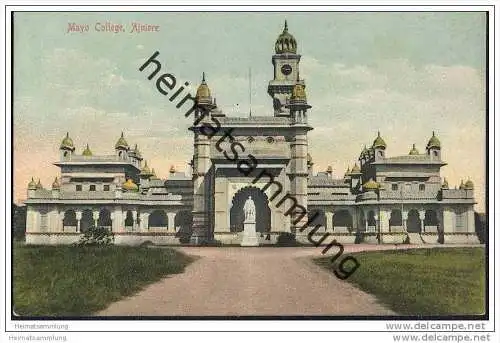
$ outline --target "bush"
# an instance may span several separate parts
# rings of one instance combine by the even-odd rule
[[[110,245],[114,243],[114,235],[111,230],[104,227],[90,227],[84,234],[76,244],[79,246],[93,246]]]
[[[280,233],[277,239],[277,243],[275,243],[279,246],[295,246],[299,245],[295,238],[295,235],[289,232],[283,232],[281,233]]]

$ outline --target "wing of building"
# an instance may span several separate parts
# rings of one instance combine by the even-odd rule
[[[246,117],[227,116],[216,104],[204,75],[195,97],[196,103],[191,131],[193,138],[193,154],[188,173],[180,173],[172,166],[165,178],[160,178],[143,158],[137,146],[131,149],[123,133],[118,138],[111,155],[95,155],[88,145],[79,155],[68,132],[60,145],[60,160],[54,164],[60,168],[60,173],[48,189],[34,179],[28,183],[26,241],[31,244],[58,244],[75,242],[89,227],[100,226],[112,229],[116,244],[138,244],[148,241],[158,244],[203,244],[209,242],[241,244],[246,216],[242,206],[250,198],[255,205],[255,228],[259,245],[274,244],[284,235],[292,233],[301,242],[310,242],[306,235],[321,236],[330,232],[330,238],[345,243],[371,242],[376,243],[478,243],[474,222],[474,185],[470,179],[453,190],[439,172],[443,165],[441,143],[434,131],[421,153],[414,145],[405,156],[385,156],[389,148],[379,132],[372,144],[362,150],[356,163],[339,179],[334,178],[332,166],[324,172],[313,173],[314,162],[308,151],[308,132],[313,129],[308,120],[311,107],[307,101],[305,80],[300,79],[300,56],[297,52],[297,42],[286,25],[276,41],[272,62],[275,73],[267,88],[274,107],[267,113],[251,113]]]

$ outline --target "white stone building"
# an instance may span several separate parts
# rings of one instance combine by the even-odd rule
[[[194,122],[191,128],[194,138],[194,150],[189,174],[178,173],[173,166],[167,179],[159,179],[143,159],[137,147],[131,149],[122,133],[115,146],[114,155],[95,156],[88,146],[81,155],[77,154],[72,140],[68,133],[60,145],[60,161],[54,163],[62,169],[49,190],[33,179],[28,186],[26,241],[32,244],[74,243],[90,226],[104,226],[113,229],[116,244],[137,244],[148,241],[160,244],[198,244],[216,241],[227,244],[240,244],[243,227],[243,203],[251,195],[256,205],[256,226],[260,244],[275,244],[281,233],[292,232],[301,242],[308,242],[307,236],[313,228],[316,242],[327,232],[339,242],[401,243],[408,240],[412,243],[478,243],[474,223],[474,206],[473,183],[469,180],[456,189],[450,189],[446,180],[441,177],[440,168],[445,165],[441,158],[441,143],[433,132],[422,154],[414,146],[406,156],[386,157],[387,145],[379,133],[371,146],[362,151],[356,164],[340,179],[333,178],[331,166],[324,172],[313,174],[313,161],[308,152],[308,132],[313,129],[308,122],[308,106],[304,80],[300,79],[300,56],[297,52],[297,43],[286,26],[276,41],[273,58],[274,76],[267,87],[275,108],[269,115],[242,117],[227,116],[216,106],[204,77],[197,91]],[[145,67],[151,72],[156,67],[152,64]]]

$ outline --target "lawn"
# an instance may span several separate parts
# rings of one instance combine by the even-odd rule
[[[15,244],[13,251],[13,297],[14,311],[20,316],[74,316],[89,315],[104,308],[111,303],[138,291],[143,287],[170,274],[182,273],[184,268],[195,259],[169,248],[157,248],[113,246],[103,247],[47,246],[28,246]]]
[[[345,282],[351,282],[363,290],[374,295],[397,313],[405,315],[450,315],[483,314],[485,310],[485,253],[484,248],[445,248],[398,250],[369,252],[358,253],[354,255],[361,265]],[[313,260],[318,264],[330,271],[332,266],[329,258],[324,257]]]

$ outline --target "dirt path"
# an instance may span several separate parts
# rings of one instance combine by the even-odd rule
[[[171,276],[147,287],[135,295],[112,304],[97,315],[129,315],[188,316],[212,315],[225,316],[248,315],[389,315],[394,313],[382,305],[372,296],[339,279],[311,262],[309,257],[320,256],[320,248],[240,248],[184,247],[178,249],[188,254],[202,257],[188,266],[183,274]],[[382,246],[372,246],[367,247],[358,246],[347,250],[379,250]]]

